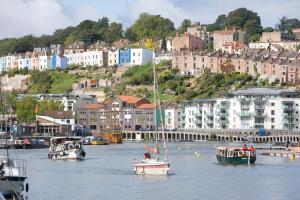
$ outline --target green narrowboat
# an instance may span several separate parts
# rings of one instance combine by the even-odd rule
[[[245,164],[254,164],[256,160],[256,153],[254,149],[250,150],[251,149],[243,150],[242,148],[234,147],[217,147],[216,152],[216,156],[219,163],[224,164],[230,164],[234,165]]]

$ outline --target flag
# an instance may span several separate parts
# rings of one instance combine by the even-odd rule
[[[36,104],[35,111],[36,115],[39,111],[39,109],[38,104]]]
[[[158,145],[156,145],[153,147],[152,147],[149,145],[145,145],[145,147],[148,153],[149,152],[155,154],[159,154],[159,149]]]

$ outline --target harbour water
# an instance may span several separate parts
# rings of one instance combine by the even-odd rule
[[[169,143],[169,150],[171,165],[171,175],[167,177],[151,177],[133,175],[132,168],[133,160],[142,158],[144,151],[143,143],[126,143],[119,145],[97,146],[84,146],[88,157],[83,161],[54,161],[47,158],[48,149],[22,150],[13,150],[10,154],[27,160],[27,173],[30,185],[28,200],[56,200],[60,199],[69,200],[94,200],[98,199],[121,200],[149,200],[157,199],[162,200],[172,200],[225,199],[236,200],[245,199],[296,200],[300,198],[300,158],[292,161],[287,158],[262,156],[258,153],[256,165],[250,166],[225,166],[217,163],[214,148],[219,143],[198,142],[200,143]],[[201,156],[196,156],[195,152],[199,152]]]

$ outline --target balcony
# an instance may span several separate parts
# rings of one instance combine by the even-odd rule
[[[266,116],[266,114],[265,113],[257,112],[254,114],[255,119],[256,118],[265,118]]]
[[[205,120],[206,124],[207,124],[209,125],[214,124],[213,120],[206,120],[206,122]]]
[[[283,120],[283,124],[286,125],[294,125],[295,123],[291,120]]]
[[[226,119],[220,119],[219,118],[218,123],[223,124],[228,124],[230,122]]]
[[[283,116],[284,119],[290,119],[294,118],[294,115],[292,114],[284,113]]]
[[[240,117],[251,117],[251,114],[248,112],[242,112],[238,114]]]
[[[239,98],[239,101],[242,103],[247,103],[251,102],[251,98],[247,98],[249,97],[245,98]]]
[[[227,117],[229,114],[226,112],[219,112],[218,111],[217,116],[223,117]]]
[[[285,105],[281,108],[285,111],[293,111],[294,109],[294,107],[293,106],[289,106]]]
[[[202,112],[198,113],[195,113],[194,116],[199,118],[202,117]]]
[[[263,97],[258,97],[254,98],[253,102],[254,100],[254,103],[265,103],[267,100],[267,98]]]
[[[241,109],[244,110],[249,110],[250,109],[250,105],[241,105]]]
[[[255,110],[264,110],[265,108],[265,106],[261,105],[256,105],[255,108]]]
[[[213,112],[207,112],[206,115],[208,117],[213,117],[214,116]]]
[[[202,120],[195,120],[195,124],[198,125],[202,125]]]

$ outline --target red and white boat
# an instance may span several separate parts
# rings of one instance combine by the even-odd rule
[[[156,138],[156,145],[153,147],[148,146],[150,145],[146,145],[146,149],[147,151],[145,154],[145,158],[139,162],[135,163],[134,162],[133,169],[134,173],[138,175],[168,175],[168,173],[170,169],[170,163],[168,160],[168,153],[163,124],[161,127],[163,132],[162,136],[164,147],[164,158],[162,161],[159,157],[158,137],[157,130],[157,126],[156,129]],[[160,122],[163,122],[161,114],[162,113],[158,94],[158,90],[157,85],[158,87],[156,76],[156,71],[155,66],[153,63],[154,83],[154,103],[156,106],[156,108],[154,112],[155,114],[155,121],[159,121],[157,119],[157,112],[158,110]],[[154,158],[151,158],[151,152],[154,156],[155,154]]]

